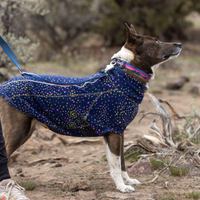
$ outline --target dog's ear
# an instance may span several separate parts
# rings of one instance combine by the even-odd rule
[[[137,34],[137,33],[133,25],[131,24],[130,28],[127,23],[125,23],[126,27],[126,33],[128,34],[131,33],[133,37],[135,34]],[[127,35],[127,36],[128,36],[129,35]]]
[[[134,26],[131,24],[130,29],[131,31],[134,35],[137,34],[137,33]]]
[[[125,23],[126,27],[126,31],[127,41],[134,43],[139,39],[139,38],[135,29],[133,25],[131,24],[130,28],[127,23]]]

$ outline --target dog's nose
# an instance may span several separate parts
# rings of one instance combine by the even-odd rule
[[[176,46],[180,48],[182,47],[182,44],[180,43],[175,43],[175,47]]]

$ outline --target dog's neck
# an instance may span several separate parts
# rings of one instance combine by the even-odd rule
[[[135,57],[134,53],[123,46],[119,52],[113,55],[111,59],[119,59],[127,62],[136,67],[137,67],[134,63],[134,61],[133,63]],[[123,69],[126,73],[132,76],[145,85],[149,84],[148,83],[148,80],[142,77],[131,71],[127,69]],[[138,67],[139,69],[143,70],[140,66],[140,68]]]

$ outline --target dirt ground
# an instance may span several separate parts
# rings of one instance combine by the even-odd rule
[[[26,186],[29,190],[29,185],[35,183],[36,187],[25,192],[31,200],[52,199],[60,200],[67,199],[73,200],[78,199],[85,199],[89,200],[96,199],[129,199],[144,200],[151,199],[159,200],[200,199],[200,197],[189,196],[192,192],[200,193],[200,172],[198,167],[191,160],[187,162],[190,168],[190,172],[185,176],[171,176],[168,170],[154,183],[135,186],[135,193],[123,194],[116,190],[113,180],[110,177],[108,163],[104,157],[105,153],[105,148],[103,138],[89,138],[89,140],[81,141],[80,138],[63,137],[57,136],[53,133],[45,129],[39,128],[33,135],[13,156],[13,161],[10,165],[9,169],[13,179]],[[198,46],[186,44],[185,43],[180,57],[158,69],[156,79],[150,83],[148,92],[159,98],[168,100],[180,115],[188,114],[192,112],[191,102],[196,108],[200,103],[200,63]],[[155,109],[146,96],[145,96],[137,116],[133,122],[128,126],[125,132],[125,144],[141,137],[145,134],[149,134],[149,126],[153,119],[152,116],[147,116],[139,125],[138,122],[143,113]],[[89,65],[85,70],[81,69],[80,73],[73,67],[65,68],[63,63],[36,63],[34,68],[25,69],[37,73],[45,73],[48,69],[48,73],[54,73],[55,67],[57,74],[79,75],[91,73],[96,73],[94,69],[90,70]],[[155,169],[149,164],[138,167],[127,168],[130,176],[137,179],[143,183],[152,179],[155,175]],[[170,90],[165,88],[167,82],[180,77],[181,76],[186,76],[191,80],[178,90]],[[94,60],[90,60],[91,66],[94,65],[98,68],[98,64]],[[197,91],[190,92],[193,85],[197,85]],[[130,166],[131,162],[127,160],[125,165]],[[108,51],[111,52],[109,56],[112,56],[112,51]],[[49,68],[45,68],[48,64]]]

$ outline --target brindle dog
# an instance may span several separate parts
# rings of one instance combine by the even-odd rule
[[[158,67],[158,65],[170,59],[179,55],[181,50],[181,43],[170,43],[162,42],[155,38],[156,37],[145,36],[137,34],[135,29],[133,25],[129,27],[126,23],[126,31],[127,39],[125,44],[118,53],[114,54],[113,59],[119,59],[125,61],[138,68],[144,72],[149,75],[154,76],[155,71]],[[5,139],[5,143],[8,157],[18,148],[29,139],[35,129],[37,121],[34,119],[23,114],[14,108],[9,104],[0,96],[0,118],[2,126],[3,131],[3,135]],[[108,162],[110,166],[110,174],[114,181],[118,190],[122,192],[133,192],[134,188],[130,185],[140,184],[140,182],[135,179],[130,179],[126,171],[124,159],[124,135],[120,135],[115,133],[109,132],[104,135],[106,145],[107,155]],[[126,69],[122,69],[145,85],[147,85],[147,80],[144,78]]]

